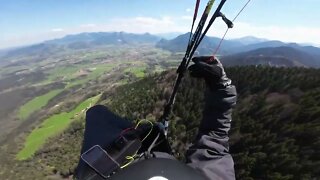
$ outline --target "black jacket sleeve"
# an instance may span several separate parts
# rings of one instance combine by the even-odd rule
[[[229,144],[228,142],[229,138],[228,133],[230,129],[231,125],[231,120],[232,108],[236,103],[236,87],[231,85],[226,88],[212,91],[208,89],[205,96],[206,101],[205,106],[203,113],[203,118],[200,125],[199,130],[195,143],[191,146],[187,152],[186,156],[188,165],[202,172],[208,179],[217,180],[231,180],[235,179],[234,167],[234,163],[232,158],[229,152]]]

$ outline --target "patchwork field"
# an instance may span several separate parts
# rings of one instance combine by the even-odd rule
[[[101,95],[108,96],[105,92],[111,91],[118,86],[134,82],[144,77],[152,74],[156,72],[160,72],[171,67],[171,64],[165,63],[174,57],[170,52],[160,50],[148,45],[138,46],[140,47],[128,46],[107,46],[93,50],[87,50],[56,54],[44,59],[32,56],[28,57],[21,57],[17,61],[23,60],[23,64],[17,62],[10,65],[0,66],[0,101],[5,103],[0,103],[0,120],[1,124],[0,129],[0,164],[11,164],[0,170],[0,177],[10,169],[15,164],[26,163],[33,160],[35,154],[41,151],[48,140],[60,136],[69,127],[71,123],[83,118],[86,109],[98,102]]]

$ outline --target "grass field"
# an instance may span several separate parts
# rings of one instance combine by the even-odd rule
[[[146,67],[130,67],[126,69],[125,68],[124,72],[129,72],[133,73],[136,77],[141,78],[145,76],[145,73]]]
[[[89,73],[87,80],[88,79],[93,79],[100,75],[104,72],[107,72],[117,65],[117,63],[113,64],[100,64],[97,66],[93,66],[90,64],[70,65],[63,67],[59,67],[52,69],[47,72],[48,76],[47,76],[46,80],[43,81],[38,83],[37,85],[44,85],[52,83],[56,81],[61,81],[59,82],[68,81],[73,81],[71,80],[78,77],[76,77],[77,71],[78,71],[82,69],[96,69]]]
[[[51,83],[55,81],[59,78],[67,77],[65,79],[65,80],[70,79],[72,78],[72,74],[77,73],[75,72],[81,68],[77,66],[67,66],[65,67],[61,67],[53,69],[47,72],[49,74],[45,80],[41,82],[40,81],[40,85],[50,84]]]
[[[95,51],[91,52],[87,52],[83,57],[85,59],[92,59],[99,58],[103,58],[110,54],[109,52],[103,51]]]
[[[53,90],[43,95],[37,97],[28,102],[22,106],[20,107],[18,115],[19,119],[23,120],[30,116],[32,113],[40,109],[45,106],[48,102],[48,101],[54,97],[62,91],[62,89],[57,89],[59,90]]]
[[[70,82],[66,87],[67,88],[71,88],[69,87],[75,86],[77,85],[86,83],[87,81],[95,79],[102,75],[104,73],[110,72],[114,67],[118,65],[119,64],[103,64],[96,67],[91,67],[95,69],[87,75],[88,76],[81,78],[83,79],[78,79]]]
[[[128,83],[130,81],[127,79],[123,79],[117,82],[119,85],[123,85]]]
[[[65,112],[55,115],[52,116],[47,119],[38,127],[31,132],[28,136],[25,142],[24,147],[16,156],[16,159],[20,160],[24,160],[29,158],[45,143],[48,138],[58,134],[68,127],[71,122],[73,121],[73,117],[77,116],[80,113],[84,113],[84,110],[89,107],[93,105],[97,102],[100,97],[100,95],[93,97],[86,100],[79,104],[75,109],[70,112]]]
[[[154,72],[161,72],[165,70],[165,69],[160,66],[161,65],[156,65],[155,68]]]
[[[112,68],[116,66],[118,64],[105,64],[97,67],[85,77],[81,79],[71,80],[72,76],[78,69],[74,67],[67,67],[59,68],[51,72],[55,74],[53,75],[48,77],[46,81],[41,83],[50,83],[56,78],[59,76],[63,76],[67,77],[70,81],[66,87],[64,88],[67,89],[80,84],[85,84],[87,81],[98,78],[101,75],[106,72],[108,72],[113,69]],[[58,89],[60,90],[55,90],[51,91],[46,94],[36,97],[25,104],[21,107],[20,108],[18,114],[19,119],[25,119],[28,117],[34,112],[40,109],[46,105],[50,99],[54,98],[56,95],[63,91],[63,89]]]

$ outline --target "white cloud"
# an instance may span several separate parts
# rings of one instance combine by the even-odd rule
[[[159,19],[148,17],[135,17],[137,18],[127,19],[120,19],[119,22],[124,24],[135,25],[140,25],[144,27],[150,27],[165,26],[169,26],[174,24],[174,23],[171,17],[163,17]]]
[[[320,27],[313,27],[297,26],[293,27],[277,26],[259,26],[248,23],[242,22],[234,22],[234,28],[229,30],[228,35],[227,33],[226,39],[238,38],[246,36],[253,36],[261,38],[266,38],[272,40],[278,40],[286,42],[309,43],[316,44],[320,44]],[[219,20],[213,24],[208,33],[209,37],[210,36],[222,37],[227,27],[222,21]]]
[[[147,32],[154,33],[175,32],[186,32],[186,28],[182,25],[178,25],[173,18],[166,16],[167,17],[157,18],[145,17],[123,18],[119,18],[111,20],[108,24],[96,26],[94,30],[101,31],[123,31],[137,33],[143,33]]]
[[[188,8],[184,11],[189,12],[193,11],[189,8]]]
[[[83,28],[92,27],[96,27],[98,25],[94,24],[83,24],[81,25],[79,26],[81,27],[85,27]]]
[[[318,44],[320,41],[320,27],[312,27],[298,26],[292,27],[270,26],[255,26],[247,23],[239,22],[234,24],[235,25],[234,29],[230,31],[230,37],[241,37],[249,35],[255,35],[253,36],[264,38],[284,41],[287,42],[294,42],[303,43],[307,42],[314,43]]]
[[[187,32],[189,28],[189,25],[179,25],[176,23],[174,18],[167,16],[159,18],[145,17],[139,16],[141,17],[125,18],[119,18],[111,19],[105,24],[83,24],[75,27],[67,28],[59,28],[51,29],[50,31],[36,34],[24,34],[20,36],[16,36],[6,37],[0,40],[0,48],[3,48],[13,46],[17,46],[35,43],[50,39],[59,38],[69,34],[75,34],[83,32],[99,32],[118,31],[122,31],[136,33],[144,33],[148,32],[153,33],[179,32]]]
[[[184,20],[192,21],[193,17],[191,16],[181,16],[181,19]]]
[[[55,28],[50,30],[53,32],[61,32],[65,30],[61,28],[60,28]]]

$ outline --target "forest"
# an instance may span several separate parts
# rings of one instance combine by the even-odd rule
[[[231,67],[226,69],[227,74],[236,86],[238,94],[238,102],[233,112],[233,120],[230,135],[230,150],[235,162],[236,178],[249,180],[258,179],[272,179],[287,180],[316,179],[320,177],[320,123],[320,70],[309,68],[279,68],[263,66],[248,66],[246,67]],[[4,163],[0,171],[0,179],[54,179],[71,178],[80,155],[80,150],[84,128],[84,116],[80,119],[73,122],[66,131],[57,136],[52,138],[31,158],[22,162],[10,162]],[[132,121],[143,119],[155,121],[160,117],[165,103],[169,97],[176,73],[172,70],[148,76],[135,82],[112,88],[102,94],[98,103],[108,106],[112,111]],[[183,161],[186,149],[192,142],[197,132],[197,128],[201,119],[203,104],[205,100],[204,93],[205,85],[203,81],[186,76],[179,91],[171,118],[169,139],[177,158]]]

